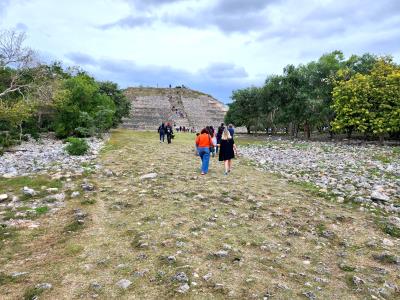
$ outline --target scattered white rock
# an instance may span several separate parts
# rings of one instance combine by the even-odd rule
[[[3,201],[7,200],[8,199],[8,195],[6,194],[0,194],[0,202]]]
[[[71,193],[71,198],[75,198],[80,196],[80,192],[79,191],[75,191]]]
[[[152,179],[156,178],[158,175],[157,173],[151,173],[143,175],[140,177],[141,180]]]
[[[11,276],[15,278],[28,274],[30,273],[28,272],[14,272],[10,274],[12,275]]]
[[[122,279],[116,283],[117,286],[123,289],[125,289],[129,288],[129,286],[133,283],[129,280],[125,279]]]
[[[89,143],[90,150],[86,155],[80,156],[71,156],[66,153],[64,149],[65,145],[62,140],[58,140],[49,136],[43,135],[39,141],[31,140],[24,142],[20,145],[11,148],[12,152],[8,152],[4,153],[0,160],[0,177],[11,178],[18,176],[33,174],[37,173],[46,174],[53,172],[63,172],[70,171],[76,174],[81,174],[85,170],[80,166],[85,163],[95,160],[99,151],[103,146],[106,139],[109,139],[107,134],[104,139],[93,138],[95,137],[85,139]]]
[[[371,193],[371,199],[374,200],[385,202],[389,202],[390,200],[390,198],[382,192],[376,190]]]
[[[190,286],[186,283],[182,285],[181,285],[177,291],[178,291],[178,292],[183,294],[188,292],[190,290]]]
[[[393,247],[394,245],[394,243],[390,240],[386,238],[384,238],[382,242],[382,243],[384,246]]]
[[[29,196],[34,196],[38,193],[35,190],[25,186],[22,190],[23,194]]]
[[[39,283],[41,284],[37,284],[35,287],[38,289],[50,289],[52,288],[52,284],[48,283]]]

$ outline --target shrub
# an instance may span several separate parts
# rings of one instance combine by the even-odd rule
[[[71,137],[67,139],[68,144],[69,143],[65,148],[66,151],[71,155],[81,155],[85,154],[89,150],[89,146],[85,140],[79,138],[75,138]]]

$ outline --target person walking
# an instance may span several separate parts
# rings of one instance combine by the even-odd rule
[[[224,165],[225,169],[224,175],[228,175],[229,172],[231,172],[232,164],[232,159],[235,158],[235,152],[237,156],[237,149],[233,139],[232,138],[227,128],[224,128],[221,139],[220,143],[219,160],[220,161],[224,161]]]
[[[208,131],[204,128],[201,132],[196,138],[196,146],[202,163],[201,168],[201,175],[204,175],[208,173],[209,165],[210,153],[210,149],[213,145],[211,136],[210,136]]]
[[[167,136],[167,140],[168,144],[171,144],[171,142],[173,135],[173,129],[171,125],[169,124],[171,123],[167,123],[167,126],[165,128],[165,132]]]
[[[228,126],[228,130],[230,134],[232,139],[234,138],[234,129],[232,124],[229,124]]]
[[[222,135],[223,132],[225,127],[224,128],[224,123],[221,123],[221,126],[219,127],[218,128],[216,136],[217,141],[216,154],[218,154],[219,147],[218,145],[220,144]]]
[[[163,123],[159,126],[158,131],[158,132],[160,136],[160,143],[164,143],[165,133],[165,128],[166,130],[164,123]]]

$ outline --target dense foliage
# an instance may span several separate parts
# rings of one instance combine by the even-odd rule
[[[54,131],[58,137],[65,138],[70,136],[85,137],[101,134],[110,128],[119,124],[124,116],[128,116],[130,109],[130,103],[116,83],[110,82],[98,82],[86,73],[78,68],[63,68],[61,63],[57,62],[49,65],[34,62],[34,56],[32,50],[21,46],[25,35],[10,31],[0,32],[0,85],[0,149],[22,140],[28,134],[37,139],[40,132]]]
[[[77,155],[82,155],[86,154],[89,149],[89,146],[87,142],[83,139],[73,137],[69,137],[67,140],[68,144],[65,148],[65,149],[70,155],[74,155],[79,156]]]
[[[295,66],[289,65],[284,68],[282,75],[269,76],[262,87],[252,87],[235,91],[232,95],[232,103],[226,116],[226,123],[233,123],[237,126],[244,126],[249,130],[267,130],[272,133],[278,130],[297,136],[300,130],[309,138],[313,131],[326,132],[330,134],[345,132],[349,134],[355,131],[369,135],[373,135],[383,137],[384,134],[396,135],[400,132],[399,121],[400,94],[399,67],[389,57],[378,57],[368,53],[361,56],[354,55],[346,60],[342,52],[335,51],[322,56],[317,60],[304,65]]]

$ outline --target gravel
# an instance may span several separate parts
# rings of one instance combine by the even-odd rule
[[[253,145],[240,148],[241,155],[254,161],[264,170],[278,174],[288,179],[299,182],[305,182],[317,186],[320,192],[329,193],[334,196],[342,203],[345,199],[368,205],[372,204],[383,207],[387,210],[394,212],[400,212],[400,155],[394,151],[393,147],[373,145],[354,145],[317,142],[267,140],[266,145]]]
[[[0,157],[0,176],[10,178],[10,177],[30,175],[36,173],[45,173],[50,171],[57,172],[68,171],[79,172],[83,172],[82,163],[86,163],[95,159],[104,144],[105,139],[91,138],[86,139],[90,147],[90,149],[86,155],[78,156],[70,156],[64,149],[66,145],[60,140],[48,137],[43,137],[37,141],[31,140],[24,142],[20,145],[11,148]]]

